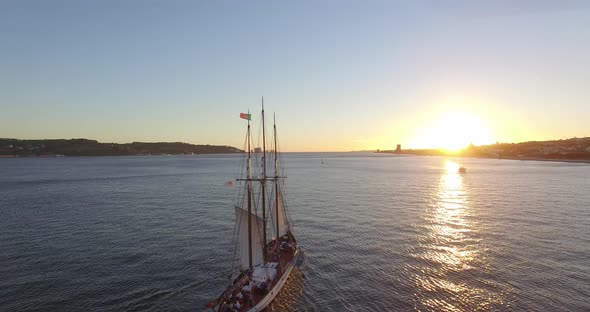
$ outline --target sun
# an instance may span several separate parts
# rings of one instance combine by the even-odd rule
[[[482,119],[472,114],[464,112],[445,112],[432,120],[420,130],[418,134],[413,141],[413,145],[417,148],[441,148],[450,151],[455,151],[466,147],[472,143],[476,145],[489,144],[494,142],[493,138],[485,123]]]

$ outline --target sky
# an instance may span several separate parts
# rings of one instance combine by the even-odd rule
[[[590,1],[167,1],[49,1],[9,0],[0,2],[0,137],[24,139],[87,138],[105,142],[182,142],[243,147],[246,123],[238,113],[252,111],[254,124],[260,122],[260,102],[263,95],[268,122],[275,112],[282,151],[341,151],[404,148],[457,148],[472,143],[516,142],[590,136]]]

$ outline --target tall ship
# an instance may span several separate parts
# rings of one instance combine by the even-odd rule
[[[236,244],[233,255],[231,273],[228,282],[228,286],[217,299],[209,303],[208,307],[217,312],[242,311],[254,312],[264,310],[279,293],[295,267],[302,264],[304,260],[303,252],[298,245],[287,210],[287,203],[283,195],[286,177],[280,161],[275,118],[273,120],[272,147],[267,150],[264,108],[264,101],[262,100],[261,122],[262,126],[262,147],[254,149],[252,145],[251,113],[241,113],[240,117],[247,120],[246,150],[244,163],[245,171],[240,178],[236,179],[239,191],[238,202],[235,206],[235,226]]]

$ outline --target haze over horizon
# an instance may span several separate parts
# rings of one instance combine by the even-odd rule
[[[384,2],[307,2],[287,3],[267,2],[117,1],[83,2],[57,0],[50,2],[18,1],[0,3],[0,137],[21,139],[86,138],[106,142],[182,142],[243,147],[245,123],[238,114],[250,110],[256,122],[262,95],[270,118],[276,111],[281,148],[285,151],[336,151],[394,149],[398,143],[407,148],[459,148],[471,142],[477,145],[590,136],[587,120],[590,116],[590,3],[583,1],[500,1],[488,2],[456,1]]]

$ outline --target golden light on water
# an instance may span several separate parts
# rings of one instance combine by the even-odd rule
[[[267,308],[266,310],[271,311],[297,311],[292,307],[295,307],[298,300],[302,295],[303,291],[304,277],[302,271],[298,268],[293,270],[280,292]]]
[[[458,172],[460,165],[456,162],[446,159],[435,191],[432,195],[432,201],[425,215],[425,219],[427,232],[421,241],[421,245],[416,256],[432,263],[428,269],[420,272],[416,277],[416,285],[421,291],[416,296],[420,304],[430,310],[460,311],[469,310],[479,310],[488,308],[492,305],[503,302],[502,296],[479,286],[467,277],[470,270],[488,270],[485,258],[485,250],[481,245],[478,233],[479,229],[477,223],[473,217],[474,212],[470,202],[470,195],[462,180],[466,177]],[[451,294],[442,298],[436,294]]]
[[[445,166],[445,170],[440,178],[436,196],[437,200],[432,217],[432,235],[439,244],[438,251],[432,254],[436,261],[459,268],[466,266],[468,262],[474,255],[474,251],[469,249],[461,248],[461,243],[464,239],[466,233],[471,231],[470,227],[463,217],[466,207],[467,195],[463,187],[462,181],[462,177],[458,172],[460,165],[454,161],[447,160]]]

